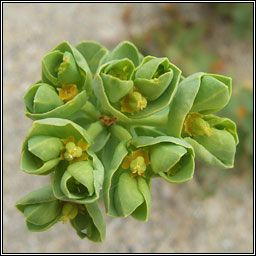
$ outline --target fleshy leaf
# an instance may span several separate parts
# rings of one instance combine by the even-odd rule
[[[151,208],[151,198],[149,186],[145,179],[140,177],[137,177],[138,187],[144,198],[144,202],[130,215],[138,221],[147,222],[150,214]]]
[[[187,151],[184,147],[170,143],[160,143],[155,145],[150,148],[150,155],[152,170],[156,173],[162,172],[166,172],[171,169],[174,165],[178,163],[182,157]]]
[[[144,63],[140,66],[136,72],[134,84],[144,96],[146,96],[149,101],[153,101],[160,97],[169,86],[173,77],[173,71],[167,58],[154,58],[149,56],[145,58]]]
[[[75,219],[71,220],[71,224],[76,231],[80,238],[82,238],[82,239],[86,237],[90,240],[94,241],[95,242],[103,242],[105,238],[106,228],[104,217],[101,212],[101,211],[97,202],[89,204],[85,204],[86,210],[83,214],[78,214]]]
[[[61,189],[62,191],[68,198],[73,199],[81,199],[89,195],[90,196],[93,194],[94,190],[94,181],[93,168],[90,162],[91,161],[83,161],[81,162],[74,163],[70,165],[69,165],[62,177],[61,182]]]
[[[83,56],[87,62],[92,74],[95,74],[99,66],[101,65],[103,57],[107,55],[108,54],[108,50],[104,47],[98,43],[93,41],[83,41],[76,45],[76,47],[78,50]]]
[[[194,140],[203,147],[211,154],[216,158],[222,163],[222,167],[227,165],[227,168],[232,168],[234,163],[234,159],[236,150],[236,144],[233,136],[228,132],[224,130],[220,130],[213,128],[213,132],[211,136],[204,135],[202,136],[197,136],[193,137]],[[205,152],[199,149],[199,145],[194,148],[196,156],[200,159],[203,157],[206,161],[209,157],[201,155],[203,154],[201,153],[206,154]],[[193,144],[189,142],[193,147],[195,143],[193,143]]]
[[[87,152],[92,162],[90,164],[93,170],[90,168],[83,169],[85,162],[77,162],[69,166],[64,162],[59,165],[56,169],[55,174],[53,178],[53,191],[56,197],[61,200],[74,202],[80,204],[92,203],[99,199],[101,189],[102,189],[104,177],[104,168],[102,164],[98,158],[93,152],[88,149]]]
[[[35,137],[31,137],[28,141],[28,150],[36,156],[40,158],[40,159],[44,161],[48,161],[52,159],[58,158],[60,155],[63,145],[62,141],[58,138],[49,136],[33,136]]]
[[[125,172],[120,175],[120,176],[118,180],[117,187],[115,188],[114,197],[114,204],[119,216],[125,217],[131,215],[131,213],[135,211],[144,201],[144,198],[140,191],[138,187],[137,179],[133,177],[132,177],[130,173]]]
[[[192,75],[184,79],[179,85],[175,96],[170,104],[169,109],[169,115],[167,127],[167,134],[171,136],[177,137],[181,137],[181,134],[185,118],[191,112],[198,112],[202,114],[208,114],[216,112],[222,109],[228,102],[230,98],[231,92],[231,79],[227,77],[217,75],[207,74],[201,72]]]
[[[195,164],[194,161],[194,151],[191,145],[185,141],[180,139],[168,136],[148,137],[150,136],[140,136],[133,138],[129,143],[137,148],[147,148],[150,152],[150,160],[153,171],[155,172],[169,182],[174,183],[179,183],[186,182],[193,178]]]
[[[40,87],[47,84],[41,83],[37,83],[29,88],[27,92],[24,96],[25,108],[25,115],[33,120],[35,120],[47,118],[66,118],[68,117],[80,109],[84,106],[87,100],[87,95],[85,91],[83,91],[79,93],[72,99],[65,103],[66,104],[59,105],[55,102],[53,103],[58,105],[52,109],[53,105],[45,106],[47,107],[43,109],[49,108],[49,111],[47,111],[40,113],[34,112],[34,98],[36,94],[39,87]],[[52,108],[50,111],[50,107]]]
[[[62,100],[59,97],[57,93],[54,88],[46,84],[41,84],[38,88],[35,94],[33,101],[33,113],[41,114],[42,113],[48,112],[64,104]]]
[[[109,140],[103,151],[103,158],[102,156],[104,166],[105,168],[105,178],[103,186],[103,197],[107,215],[112,216],[118,216],[118,213],[116,207],[115,208],[114,197],[115,187],[118,182],[116,178],[117,175],[115,175],[118,170],[119,166],[121,166],[122,162],[124,158],[127,154],[128,152],[125,145],[126,143],[121,141],[118,145],[118,142],[114,140]]]
[[[28,230],[32,232],[36,232],[43,231],[48,229],[52,226],[59,221],[61,214],[61,205],[55,197],[52,190],[52,187],[49,183],[49,185],[29,193],[25,196],[16,202],[15,206],[20,212],[24,213]]]
[[[127,58],[131,60],[133,62],[135,66],[138,66],[140,63],[141,58],[140,57],[138,50],[135,45],[127,41],[123,41],[112,50],[109,55],[106,59],[105,62],[113,60],[115,60]]]
[[[127,123],[128,123],[133,119],[137,119],[145,117],[150,116],[166,108],[171,101],[176,90],[179,80],[181,72],[177,67],[170,63],[170,67],[173,72],[173,77],[168,87],[165,91],[157,100],[149,102],[145,108],[138,112],[131,114],[121,113],[121,106],[117,104],[117,105],[111,103],[106,93],[104,86],[104,82],[99,74],[96,75],[94,81],[94,92],[96,96],[101,103],[103,108],[121,121]]]

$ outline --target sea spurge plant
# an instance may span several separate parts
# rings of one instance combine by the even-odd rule
[[[21,168],[25,173],[37,175],[50,175],[50,184],[29,194],[18,201],[15,206],[24,214],[28,231],[45,231],[58,222],[66,223],[70,222],[80,238],[86,237],[95,242],[102,242],[105,237],[105,222],[101,210],[104,203],[106,215],[113,217],[130,217],[143,222],[148,221],[151,209],[151,182],[153,178],[159,178],[174,184],[186,182],[193,178],[196,158],[207,164],[227,168],[233,167],[238,138],[235,123],[229,119],[212,115],[227,106],[231,95],[231,78],[219,75],[199,72],[188,77],[182,76],[182,71],[166,57],[143,56],[131,42],[122,42],[111,51],[98,43],[91,41],[82,41],[74,47],[66,41],[60,44],[42,58],[42,74],[38,81],[29,88],[24,97],[26,116],[35,120],[23,143],[21,159]]]

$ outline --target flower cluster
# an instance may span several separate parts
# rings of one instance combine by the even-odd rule
[[[102,242],[105,237],[106,227],[100,200],[104,202],[106,214],[113,217],[124,217],[131,216],[139,221],[148,221],[151,207],[150,185],[153,178],[162,178],[168,182],[177,184],[189,181],[193,177],[195,166],[195,158],[208,164],[224,168],[232,168],[238,139],[235,123],[229,119],[213,115],[227,104],[231,96],[231,78],[213,74],[197,73],[185,78],[181,74],[181,70],[164,57],[143,56],[132,43],[124,41],[111,51],[95,42],[84,41],[74,47],[67,42],[63,42],[43,57],[41,80],[31,86],[24,97],[25,107],[25,115],[35,120],[24,141],[21,159],[21,169],[28,174],[41,175],[51,174],[51,184],[30,193],[17,201],[16,206],[24,215],[29,231],[45,231],[58,222],[70,223],[81,238],[86,237],[95,242]]]

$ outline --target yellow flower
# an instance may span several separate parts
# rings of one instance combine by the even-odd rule
[[[63,224],[66,224],[68,220],[72,220],[73,219],[77,216],[78,213],[83,214],[84,212],[84,207],[81,205],[73,203],[67,202],[68,203],[64,203],[62,210],[62,217],[60,218],[60,222],[61,220]]]
[[[62,139],[62,143],[63,142],[65,146],[62,151],[61,158],[63,160],[67,160],[71,163],[72,163],[80,161],[88,160],[89,156],[85,151],[88,149],[89,145],[85,143],[83,139],[81,138],[78,142],[76,146],[75,141],[75,140],[73,136],[71,136],[66,139]]]
[[[147,105],[147,101],[145,97],[136,89],[130,93],[125,96],[121,101],[121,112],[127,112],[133,115],[135,113],[133,112],[138,112],[144,109]]]
[[[59,98],[64,101],[68,101],[72,99],[78,94],[78,90],[76,85],[74,84],[65,84],[67,85],[62,85],[62,88],[59,88]]]
[[[145,176],[145,172],[147,167],[150,163],[149,158],[148,151],[142,151],[140,148],[139,150],[132,152],[131,155],[127,155],[124,159],[122,166],[123,169],[128,169],[129,167],[133,176]]]
[[[201,136],[206,134],[208,136],[212,135],[212,129],[211,129],[209,124],[204,120],[202,119],[203,115],[199,113],[192,113],[188,115],[187,116],[184,122],[184,131],[190,136]]]

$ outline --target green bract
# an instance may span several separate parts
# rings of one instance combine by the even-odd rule
[[[22,150],[21,163],[21,169],[25,172],[29,174],[33,174],[44,175],[48,174],[54,171],[54,167],[56,167],[62,159],[62,153],[65,148],[63,141],[63,139],[67,139],[72,135],[76,141],[83,139],[85,143],[90,145],[91,143],[89,136],[85,130],[76,124],[71,121],[63,119],[53,118],[48,118],[41,120],[35,121],[33,125],[28,133],[24,142]]]
[[[76,84],[79,90],[85,89],[91,91],[92,84],[92,80],[90,71],[87,62],[78,50],[72,46],[67,42],[62,42],[50,52],[43,57],[42,62],[42,81],[53,85],[58,87],[62,85],[69,84]]]
[[[34,120],[53,117],[65,118],[71,115],[75,112],[79,110],[85,103],[87,99],[87,95],[85,90],[82,91],[65,103],[64,101],[60,99],[57,89],[50,85],[46,83],[39,82],[31,86],[27,92],[24,97],[24,101],[26,106],[25,111],[25,115]]]
[[[119,142],[113,139],[109,141],[106,148],[103,152],[102,158],[105,169],[105,179],[104,183],[103,194],[106,211],[109,216],[120,217],[125,217],[130,215],[140,221],[147,221],[148,219],[151,207],[150,184],[150,177],[132,177],[129,170],[124,170],[121,166],[123,161],[125,157],[128,153],[126,146],[126,142]]]
[[[89,95],[92,91],[92,80],[91,73],[86,61],[77,49],[73,47],[67,42],[63,42],[42,58],[42,80],[29,88],[28,92],[25,94],[24,99],[26,107],[26,111],[25,114],[32,119],[39,119],[51,117],[56,117],[65,118],[77,111],[84,105],[87,99],[86,91]]]
[[[37,232],[38,231],[43,231],[48,229],[59,221],[61,217],[61,205],[59,201],[53,195],[51,185],[47,185],[47,186],[32,192],[20,199],[16,204],[17,209],[21,211],[24,215],[26,222],[27,227],[29,231]]]
[[[45,231],[51,227],[59,221],[66,223],[69,219],[71,224],[75,229],[80,237],[83,238],[87,237],[89,239],[96,242],[102,242],[105,238],[105,222],[100,209],[97,203],[89,204],[76,204],[70,203],[56,199],[53,193],[51,184],[44,187],[35,191],[31,192],[16,202],[15,207],[23,213],[25,218],[27,227],[29,231],[34,232]]]
[[[97,202],[94,203],[86,204],[86,211],[82,214],[79,213],[76,217],[70,221],[72,226],[76,230],[79,237],[82,238],[86,237],[90,240],[94,242],[103,242],[105,238],[106,230],[106,226],[104,218]]]
[[[106,62],[114,60],[118,60],[122,59],[127,58],[132,61],[135,67],[137,67],[141,62],[143,58],[143,57],[136,47],[135,45],[130,42],[126,41],[123,41],[112,50],[109,55],[105,55],[104,59],[103,57],[103,62]]]
[[[87,62],[92,74],[95,74],[98,68],[102,63],[104,56],[108,55],[108,50],[104,47],[98,43],[93,41],[83,41],[76,45],[76,47],[83,56]]]
[[[150,187],[150,182],[152,177],[162,177],[169,182],[174,183],[180,183],[188,181],[193,177],[194,169],[194,152],[191,145],[182,140],[176,138],[165,136],[160,136],[156,138],[145,136],[139,136],[127,141],[118,142],[114,139],[110,140],[106,148],[103,152],[102,159],[106,170],[104,186],[104,198],[107,214],[111,216],[120,217],[131,216],[141,221],[147,221],[150,211],[151,206]]]
[[[193,178],[194,170],[194,151],[191,145],[180,139],[168,136],[148,137],[150,136],[140,136],[131,140],[130,144],[136,147],[137,149],[142,148],[149,151],[149,156],[150,166],[152,169],[153,173],[162,177],[167,181],[173,183],[182,183],[188,181]]]
[[[179,84],[178,89],[173,100],[170,105],[169,110],[169,119],[167,129],[167,134],[171,136],[180,137],[185,119],[187,115],[192,112],[197,112],[203,114],[209,114],[214,113],[222,109],[228,102],[231,96],[232,84],[231,78],[223,76],[210,74],[206,74],[201,72],[192,75],[186,78]]]
[[[130,217],[143,222],[148,221],[151,209],[151,197],[150,186],[153,178],[161,178],[170,183],[177,184],[187,182],[193,178],[195,166],[195,157],[205,163],[223,168],[233,168],[238,137],[235,123],[229,119],[212,115],[225,107],[231,97],[231,78],[199,72],[186,78],[181,74],[181,70],[169,61],[167,57],[142,56],[134,44],[127,41],[122,42],[111,51],[96,42],[83,40],[74,47],[69,42],[63,42],[42,58],[42,79],[30,87],[24,97],[25,105],[25,114],[30,118],[35,120],[24,141],[21,158],[21,169],[28,174],[44,175],[51,174],[51,185],[32,192],[18,201],[16,206],[24,215],[29,231],[45,231],[59,221],[65,223],[69,221],[79,237],[86,237],[95,242],[102,242],[105,237],[105,221],[99,206],[100,200],[104,201],[106,215],[113,217]]]
[[[134,84],[137,89],[144,95],[145,95],[148,101],[154,101],[160,97],[163,93],[168,94],[167,88],[169,88],[170,93],[173,93],[176,85],[179,78],[179,70],[172,64],[171,64],[167,58],[156,58],[151,56],[147,56],[143,61],[139,68],[137,70],[135,74]],[[173,83],[170,82],[174,79]],[[160,100],[163,101],[163,99]]]
[[[136,69],[132,62],[127,58],[119,60],[113,60],[103,65],[94,79],[94,91],[103,108],[108,112],[117,117],[120,121],[128,123],[133,119],[136,119],[149,116],[166,108],[170,102],[173,96],[179,81],[181,71],[175,66],[169,62],[167,58],[156,58],[149,56],[143,60],[141,65]]]
[[[59,199],[79,203],[91,203],[95,201],[99,198],[100,192],[103,185],[104,173],[104,169],[100,161],[94,153],[88,150],[89,160],[77,162],[69,164],[63,161],[60,165],[56,168],[55,173],[53,180],[53,188],[55,196]]]
[[[196,155],[199,160],[208,164],[216,166],[223,168],[232,168],[234,164],[234,159],[236,150],[236,146],[238,143],[238,138],[236,130],[236,126],[234,122],[229,119],[225,118],[221,118],[213,115],[207,115],[197,119],[203,120],[202,126],[206,126],[209,130],[209,134],[204,133],[202,132],[198,134],[193,134],[189,137],[185,130],[184,135],[186,141],[193,146]],[[190,125],[193,126],[193,123]]]

